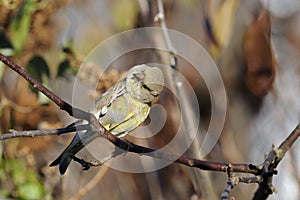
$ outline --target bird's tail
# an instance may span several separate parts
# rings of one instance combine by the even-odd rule
[[[60,173],[61,174],[63,175],[68,167],[72,159],[72,156],[67,153],[63,152],[59,157],[50,164],[50,167],[54,166],[59,165],[59,169]]]
[[[58,157],[58,158],[53,161],[50,165],[50,167],[54,166],[59,165],[59,170],[61,174],[64,174],[66,171],[69,165],[72,160],[72,157],[84,147],[84,146],[82,143],[78,133],[77,132],[75,136],[69,145]]]

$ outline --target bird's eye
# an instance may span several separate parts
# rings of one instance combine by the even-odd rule
[[[134,78],[136,78],[138,80],[143,80],[145,77],[146,76],[142,73],[135,73],[133,74]]]

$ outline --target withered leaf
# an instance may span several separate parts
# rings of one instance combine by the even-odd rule
[[[268,10],[263,7],[259,15],[250,25],[246,31],[244,38],[244,42],[243,47],[246,64],[246,74],[245,79],[246,85],[253,95],[260,97],[265,96],[272,87],[275,78],[276,70],[276,63],[273,52],[271,44],[271,25],[270,14]]]

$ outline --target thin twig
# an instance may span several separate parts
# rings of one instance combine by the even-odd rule
[[[237,176],[233,175],[231,176],[229,176],[226,187],[224,191],[221,196],[221,200],[228,200],[230,192],[239,182],[239,178]]]
[[[83,168],[83,170],[87,170],[91,167],[97,167],[101,166],[105,163],[118,156],[122,154],[127,153],[125,151],[119,148],[116,148],[115,150],[99,160],[90,161],[86,161],[77,157],[74,154],[72,157],[74,161],[80,163]]]
[[[257,176],[247,177],[243,177],[239,176],[238,179],[239,177],[239,182],[250,184],[248,183],[259,183],[264,179],[259,175]]]
[[[66,111],[69,115],[74,117],[74,118],[87,120],[96,130],[102,133],[104,133],[107,138],[113,143],[117,141],[121,143],[122,143],[118,138],[109,132],[104,130],[106,129],[99,123],[99,122],[94,115],[90,113],[77,108],[72,107],[71,105],[64,101],[44,86],[37,80],[30,75],[24,68],[16,64],[9,59],[7,57],[0,53],[0,61],[1,61],[9,67],[18,73],[26,80],[33,85],[33,87],[40,91],[50,99],[62,109],[62,110]],[[125,142],[123,142],[123,144],[123,146]]]
[[[243,183],[248,183],[246,184],[255,183],[259,183],[263,180],[261,176],[260,175],[248,177],[238,176],[234,173],[232,171],[232,163],[228,164],[227,172],[228,174],[228,180],[225,188],[221,196],[221,199],[223,200],[227,200],[229,199],[229,195],[231,191],[232,190],[233,190],[235,186],[242,182]],[[234,199],[233,197],[232,199]]]
[[[79,119],[84,119],[88,121],[91,121],[93,117],[96,119],[93,115],[89,113],[76,108],[74,108],[69,104],[64,101],[48,89],[41,84],[40,82],[35,79],[22,67],[16,64],[0,53],[0,61],[1,61],[9,67],[18,73],[25,79],[30,83],[32,84],[34,88],[35,88],[44,94],[56,104],[63,110],[67,112],[69,115]]]
[[[159,22],[162,29],[163,36],[166,43],[167,50],[168,48],[170,52],[170,64],[173,69],[176,69],[177,65],[177,60],[175,56],[176,51],[171,42],[167,28],[165,18],[165,16],[163,4],[161,0],[157,0],[158,12],[154,19],[155,22]]]
[[[163,38],[167,49],[168,49],[169,53],[170,67],[175,70],[169,70],[167,71],[169,79],[171,80],[172,87],[175,88],[176,96],[178,96],[182,111],[181,112],[183,116],[183,123],[186,128],[187,133],[192,134],[199,131],[197,129],[198,125],[196,121],[196,120],[193,121],[189,119],[196,119],[197,117],[195,116],[194,109],[192,108],[190,102],[189,104],[188,96],[185,92],[182,82],[178,76],[178,73],[175,73],[178,71],[177,67],[176,50],[173,46],[170,37],[166,24],[164,9],[163,4],[161,0],[157,0],[158,13],[155,17],[154,21],[158,22],[162,31]],[[193,135],[191,135],[190,138],[193,138]]]
[[[228,200],[230,192],[239,182],[239,178],[232,172],[232,165],[230,162],[227,166],[227,170],[228,178],[226,186],[221,196],[221,200]]]
[[[300,135],[300,124],[298,124],[298,125],[293,131],[280,145],[278,149],[279,150],[280,150],[279,158],[278,162],[282,159],[287,151],[291,148],[294,143],[298,138]]]
[[[183,123],[185,130],[188,135],[189,139],[193,139],[194,141],[190,147],[190,151],[195,154],[199,154],[199,156],[205,156],[201,151],[200,137],[195,138],[194,134],[199,132],[198,125],[199,127],[199,122],[198,117],[196,112],[189,99],[189,94],[187,94],[181,79],[178,75],[179,71],[177,65],[176,49],[173,45],[170,38],[169,30],[167,29],[165,12],[164,11],[164,6],[162,0],[156,0],[158,11],[154,20],[154,21],[159,23],[165,45],[168,50],[169,54],[169,59],[170,69],[166,70],[167,76],[170,81],[172,88],[175,88],[174,92],[180,102],[181,112]],[[211,179],[206,176],[195,171],[194,173],[198,173],[199,176],[201,176],[202,182],[207,184],[203,184],[204,190],[208,193],[213,194],[213,190]]]
[[[48,130],[31,130],[23,131],[9,130],[10,133],[1,134],[0,136],[0,140],[10,139],[18,137],[32,137],[49,135],[53,135],[57,134],[57,135],[61,134],[66,133],[83,130],[86,130],[90,128],[90,125],[86,125],[81,125],[70,127],[56,129]]]
[[[262,165],[262,171],[261,175],[263,179],[254,195],[253,200],[258,200],[267,199],[269,195],[273,193],[275,189],[272,184],[273,176],[273,175],[277,174],[276,168],[288,150],[289,150],[300,135],[300,124],[298,124],[298,125],[288,137],[280,144],[278,148],[272,147],[272,149]]]

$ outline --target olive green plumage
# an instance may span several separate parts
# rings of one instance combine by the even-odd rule
[[[164,79],[163,74],[159,68],[149,66],[142,64],[134,67],[129,70],[125,79],[118,82],[98,98],[90,108],[90,112],[94,114],[105,128],[113,134],[121,138],[145,121],[150,111],[150,104],[159,94],[163,90]],[[59,157],[50,164],[50,166],[54,166],[59,165],[59,170],[61,174],[64,174],[74,155],[96,138],[100,136],[99,133],[88,131],[78,131],[67,148],[61,153]]]

